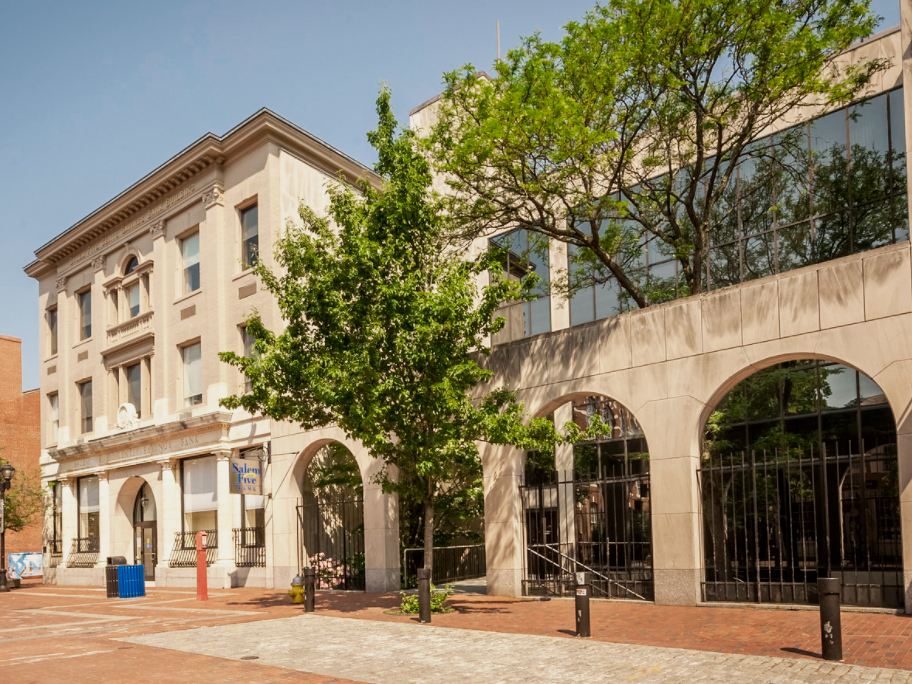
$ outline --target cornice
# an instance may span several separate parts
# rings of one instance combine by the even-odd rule
[[[190,436],[217,427],[227,430],[231,425],[232,412],[217,411],[179,421],[170,422],[163,425],[147,426],[115,433],[107,436],[90,440],[84,443],[59,449],[48,449],[48,455],[58,462],[71,460],[81,456],[101,454],[128,446],[133,447],[140,446],[163,437]]]
[[[264,108],[222,136],[208,133],[102,206],[35,251],[36,259],[25,267],[25,273],[34,278],[42,278],[98,238],[114,230],[134,225],[138,228],[149,220],[165,218],[160,202],[176,205],[192,198],[199,200],[206,191],[211,189],[211,183],[191,188],[192,181],[208,171],[222,167],[225,163],[266,142],[272,141],[293,151],[307,162],[332,177],[342,177],[350,183],[366,178],[376,185],[380,180],[370,169],[285,119]],[[145,214],[152,209],[152,215]]]

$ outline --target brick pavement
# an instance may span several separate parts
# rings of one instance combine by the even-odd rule
[[[119,638],[300,615],[300,608],[290,605],[284,591],[242,589],[212,591],[209,603],[197,603],[191,590],[150,589],[148,598],[131,600],[105,599],[101,589],[38,585],[0,596],[0,638],[4,643],[0,666],[19,682],[55,681],[63,671],[71,682],[128,682],[246,681],[330,682],[332,677],[273,669],[257,662],[218,659],[210,656],[161,651],[145,646],[114,641]],[[819,663],[818,615],[813,611],[760,610],[737,608],[683,608],[627,603],[593,601],[592,608],[593,641],[680,648],[741,655],[775,656],[799,660],[808,667]],[[434,626],[571,639],[573,628],[573,602],[566,600],[539,601],[459,594],[450,601],[457,612],[434,617]],[[880,613],[843,613],[845,662],[851,664],[912,670],[912,618]],[[414,623],[413,618],[387,615],[382,611],[399,603],[396,595],[320,592],[317,599],[318,614],[404,624]]]

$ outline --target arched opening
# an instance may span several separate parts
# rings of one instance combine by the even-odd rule
[[[654,597],[652,566],[649,463],[648,448],[641,428],[632,413],[619,402],[608,397],[593,395],[578,399],[556,410],[554,416],[559,423],[569,419],[585,430],[597,415],[608,429],[605,434],[572,446],[559,446],[556,454],[527,453],[522,491],[524,532],[526,544],[526,563],[523,587],[526,595],[570,595],[574,589],[574,572],[591,572],[593,591],[597,596],[650,600]]]
[[[299,547],[302,551],[301,567],[314,567],[316,571],[316,585],[317,589],[365,590],[364,504],[362,476],[357,462],[348,448],[339,442],[331,442],[319,448],[313,456],[304,473],[298,510],[300,537]]]
[[[138,266],[138,261],[137,257],[133,256],[125,263],[123,274],[126,276],[134,272]]]
[[[148,483],[144,482],[136,496],[133,507],[133,538],[134,564],[143,564],[145,580],[154,581],[155,573],[155,565],[157,561],[157,511],[153,493]]]
[[[853,368],[832,361],[800,360],[772,365],[742,380],[718,403],[705,425],[700,477],[704,531],[705,574],[702,598],[707,601],[817,603],[816,578],[837,577],[843,581],[843,604],[900,608],[903,596],[896,425],[883,390],[869,377]]]

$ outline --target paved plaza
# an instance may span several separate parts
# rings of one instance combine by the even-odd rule
[[[144,599],[107,599],[99,588],[35,585],[0,596],[0,636],[5,644],[0,659],[4,682],[234,683],[286,682],[315,684],[440,682],[521,683],[582,681],[603,682],[912,682],[912,618],[882,613],[844,612],[846,664],[832,664],[819,660],[818,615],[813,611],[724,608],[679,608],[619,602],[592,602],[593,640],[573,639],[573,601],[536,601],[464,593],[452,598],[455,612],[435,617],[432,626],[418,624],[414,618],[386,614],[399,601],[395,594],[318,593],[316,615],[304,615],[283,592],[251,589],[213,590],[207,603],[197,602],[191,590],[151,588]]]

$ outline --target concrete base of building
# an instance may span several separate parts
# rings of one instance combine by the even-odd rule
[[[487,570],[487,594],[498,596],[511,596],[518,597],[522,596],[522,583],[523,573],[521,569],[494,569],[489,566]]]
[[[700,570],[692,569],[653,569],[655,603],[659,605],[678,606],[696,606],[696,597],[700,596],[700,579],[702,574]]]
[[[90,568],[70,568],[62,566],[58,566],[55,570],[55,576],[53,581],[49,581],[49,577],[45,577],[45,583],[52,583],[60,585],[87,586],[105,587],[104,566],[97,566]]]

